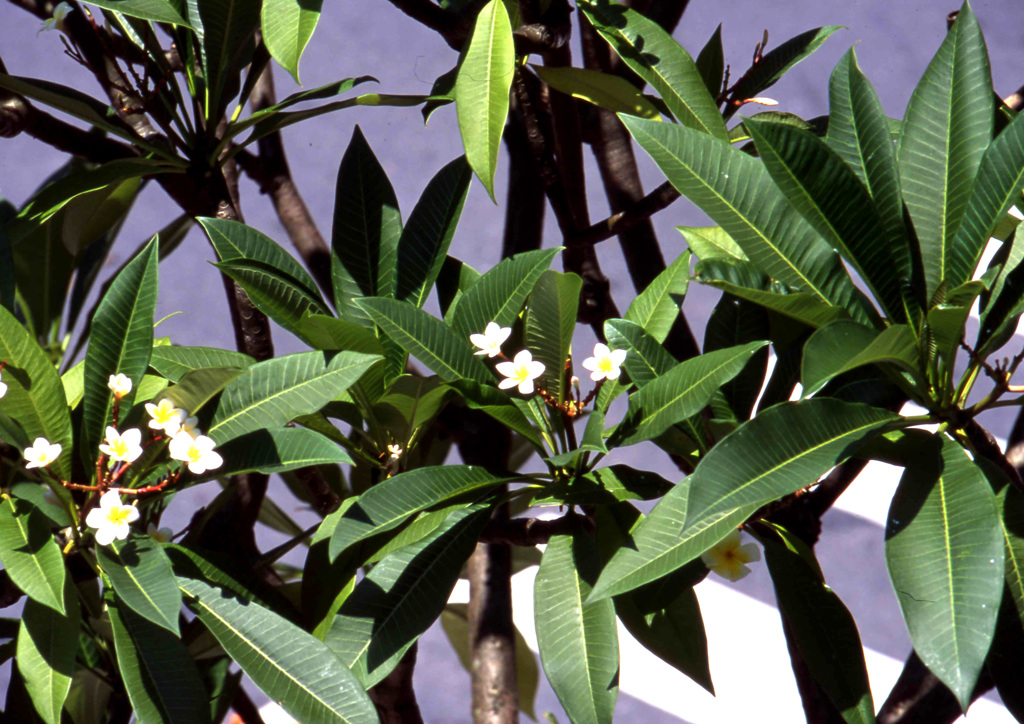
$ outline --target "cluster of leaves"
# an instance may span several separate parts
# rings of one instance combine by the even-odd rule
[[[709,571],[702,555],[745,528],[761,542],[779,602],[801,656],[847,722],[875,720],[856,623],[822,576],[811,546],[774,518],[795,496],[852,457],[905,465],[886,532],[886,557],[915,651],[966,709],[985,663],[1011,707],[1024,625],[1022,483],[974,418],[987,409],[1020,404],[1009,380],[1023,356],[999,365],[986,361],[1009,340],[1024,309],[1022,249],[1010,211],[1024,187],[1024,123],[994,96],[983,36],[967,4],[918,85],[902,122],[887,118],[851,50],[832,73],[829,117],[810,121],[768,112],[729,127],[728,118],[824,42],[835,28],[812,30],[763,55],[737,83],[725,88],[720,34],[694,59],[661,28],[637,12],[605,0],[579,0],[578,9],[657,98],[595,71],[536,68],[550,87],[614,111],[676,189],[703,209],[718,226],[681,229],[690,247],[602,329],[615,363],[585,396],[574,374],[573,338],[583,281],[550,268],[560,249],[526,251],[481,274],[448,254],[474,172],[491,193],[512,78],[520,72],[509,5],[493,0],[480,6],[457,69],[424,97],[364,95],[297,112],[287,107],[348,92],[364,77],[301,93],[240,120],[240,110],[271,56],[297,77],[298,58],[316,23],[318,7],[268,0],[258,3],[110,0],[94,3],[154,83],[135,78],[167,143],[154,143],[103,103],[55,84],[0,74],[0,87],[58,108],[132,143],[144,156],[71,169],[2,220],[0,284],[0,349],[6,393],[0,401],[0,563],[27,600],[21,622],[8,621],[6,655],[18,658],[4,713],[26,720],[97,722],[125,695],[139,721],[221,721],[243,673],[301,722],[374,722],[378,717],[368,695],[439,616],[453,636],[465,631],[465,612],[446,602],[498,507],[558,506],[565,510],[543,552],[523,545],[521,564],[537,564],[535,613],[541,666],[572,722],[610,722],[618,691],[617,618],[648,649],[712,692],[706,637],[694,587]],[[136,253],[117,274],[91,313],[84,360],[59,374],[72,328],[141,180],[206,173],[265,135],[314,115],[360,104],[454,103],[467,153],[436,172],[404,224],[391,183],[358,127],[338,169],[328,286],[267,236],[231,219],[198,217],[225,274],[269,317],[311,349],[263,361],[229,350],[175,345],[153,334],[158,264],[192,223],[187,214]],[[313,466],[343,502],[312,531],[303,531],[268,499],[260,518],[293,538],[247,568],[201,546],[204,528],[231,493],[220,495],[176,544],[142,535],[183,487],[246,472],[282,473],[298,496],[309,499],[296,476]],[[224,458],[223,468],[196,476],[166,462],[151,445],[118,483],[133,495],[141,526],[128,540],[96,547],[80,525],[106,484],[94,452],[116,413],[106,383],[118,373],[134,383],[118,405],[125,425],[142,418],[144,405],[166,399],[195,415]],[[481,411],[509,431],[509,453],[491,467],[443,464],[450,444],[438,417],[458,407]],[[679,361],[664,347],[691,279],[692,252],[697,280],[725,292],[707,325],[703,354]],[[534,393],[506,391],[501,366],[475,353],[472,336],[508,328],[498,350],[527,350],[544,369]],[[638,443],[655,443],[693,472],[677,484],[625,465],[601,465],[609,453]],[[24,468],[21,453],[39,436],[69,449],[44,474]],[[184,92],[156,40],[157,29],[171,34],[184,67]],[[313,533],[301,571],[274,563]],[[537,664],[524,648],[524,708],[530,711]],[[977,302],[982,317],[978,337],[966,345],[968,315]],[[978,267],[991,237],[1001,245],[986,269]],[[535,452],[543,471],[515,472]],[[909,400],[925,411],[912,417],[895,412]],[[423,310],[436,291],[441,317]],[[658,501],[646,517],[634,502]],[[962,345],[970,356],[957,378]]]

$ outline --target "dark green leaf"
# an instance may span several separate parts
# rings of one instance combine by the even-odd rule
[[[176,584],[170,561],[159,543],[146,536],[123,541],[114,541],[110,546],[97,546],[99,562],[119,599],[145,619],[179,636],[178,620],[181,607],[181,595]]]
[[[89,0],[89,4],[132,17],[157,22],[168,23],[191,29],[190,24],[185,20],[177,8],[181,4],[166,0]]]
[[[199,369],[213,367],[234,367],[240,369],[246,369],[254,363],[254,359],[243,353],[218,348],[196,347],[163,346],[153,348],[150,359],[150,366],[155,370],[172,382],[179,382],[187,373]]]
[[[616,113],[620,112],[655,120],[661,119],[660,112],[641,92],[635,85],[619,75],[593,70],[568,66],[547,66],[531,65],[533,69],[544,82],[553,89]]]
[[[17,667],[37,714],[48,724],[60,724],[61,712],[68,694],[76,668],[75,664],[81,613],[71,580],[63,582],[62,602],[67,615],[62,614],[31,599],[27,601],[22,612],[17,638],[16,659]]]
[[[690,271],[690,253],[686,252],[680,255],[645,288],[632,302],[624,315],[624,319],[638,324],[659,343],[664,342],[679,314],[687,290]]]
[[[563,274],[549,269],[540,276],[530,296],[525,321],[524,346],[535,353],[534,358],[545,365],[542,386],[561,403],[565,400],[567,379],[564,372],[576,323],[582,282],[580,277],[572,273]]]
[[[0,561],[9,577],[30,599],[50,608],[61,614],[65,614],[62,595],[65,576],[65,568],[60,549],[52,537],[49,520],[28,501],[13,498],[0,501]]]
[[[880,332],[849,320],[836,320],[817,330],[805,343],[801,379],[804,397],[814,394],[819,390],[833,377],[863,365],[883,363],[892,363],[918,377],[919,362],[916,339],[911,329],[905,325],[893,325]]]
[[[698,70],[712,98],[716,99],[723,89],[724,55],[721,33],[721,22],[698,55],[695,62]]]

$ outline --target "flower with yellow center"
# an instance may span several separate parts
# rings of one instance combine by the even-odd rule
[[[389,444],[387,447],[390,454],[389,456],[391,460],[397,460],[402,456],[403,450],[400,445],[396,444]]]
[[[130,528],[130,524],[139,518],[139,512],[133,505],[123,505],[117,491],[109,490],[101,496],[99,506],[91,510],[86,517],[86,524],[90,527],[96,529],[95,538],[98,545],[109,545],[114,539],[123,540],[127,538]]]
[[[172,439],[169,445],[170,458],[187,463],[189,470],[194,474],[204,474],[207,470],[219,468],[223,463],[223,458],[213,450],[215,443],[211,438],[201,435],[193,436],[186,431],[180,431]]]
[[[132,386],[132,379],[121,373],[109,376],[108,383],[108,387],[117,399],[119,400],[131,392]]]
[[[534,390],[533,380],[541,376],[545,370],[545,364],[532,360],[532,354],[527,350],[523,350],[517,353],[512,362],[503,362],[496,365],[496,370],[506,378],[499,383],[499,389],[509,389],[517,386],[520,394],[531,394]]]
[[[591,372],[591,381],[600,381],[605,379],[614,380],[620,376],[622,365],[627,354],[626,350],[619,349],[611,350],[605,344],[597,343],[594,348],[593,356],[585,359],[582,364],[584,368]]]
[[[179,421],[172,419],[164,429],[165,433],[172,438],[176,436],[179,432],[186,432],[194,438],[201,434],[198,425],[198,417],[192,416]]]
[[[113,461],[130,463],[136,460],[143,452],[141,445],[141,431],[137,428],[131,428],[120,434],[113,426],[107,426],[105,443],[99,445],[99,450]]]
[[[173,401],[164,397],[158,404],[146,403],[145,408],[151,418],[148,423],[150,429],[168,431],[169,426],[180,427],[182,423],[187,417],[187,413],[184,409],[176,407]]]
[[[741,544],[741,531],[736,529],[720,542],[704,553],[701,557],[706,566],[713,572],[726,579],[735,582],[746,576],[750,571],[746,564],[761,560],[760,549],[753,543]]]
[[[480,349],[473,354],[480,355],[487,355],[490,359],[501,353],[500,346],[507,339],[511,332],[511,327],[501,327],[496,323],[492,321],[487,324],[483,334],[470,334],[470,340],[473,345]]]
[[[28,469],[33,468],[43,468],[48,466],[58,458],[62,449],[61,445],[56,443],[52,444],[43,437],[37,437],[32,446],[26,447],[23,453],[24,458],[28,461],[25,467]]]

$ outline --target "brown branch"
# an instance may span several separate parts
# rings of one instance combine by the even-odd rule
[[[414,643],[402,658],[396,667],[380,682],[368,690],[368,694],[375,705],[381,724],[422,724],[423,720],[417,702],[413,685],[413,674],[417,658],[418,644]]]
[[[444,9],[429,0],[387,0],[393,5],[407,15],[429,28],[439,33],[448,45],[453,49],[461,52],[475,22],[477,11],[475,6],[480,6],[482,2],[476,2],[470,7],[465,8],[461,13],[455,13]]]
[[[625,208],[573,235],[568,241],[572,244],[589,245],[596,244],[622,234],[639,224],[646,221],[657,212],[665,209],[682,195],[667,181],[649,193]]]
[[[587,518],[575,515],[567,515],[551,520],[546,520],[535,518],[516,518],[504,521],[492,520],[484,529],[480,538],[481,542],[500,543],[527,547],[548,543],[552,536],[571,534],[581,529],[587,529]]]
[[[911,652],[900,675],[889,696],[878,711],[877,724],[950,724],[959,719],[962,713],[956,697],[928,670],[915,653]],[[983,669],[971,698],[972,702],[992,688],[993,683],[987,669]]]

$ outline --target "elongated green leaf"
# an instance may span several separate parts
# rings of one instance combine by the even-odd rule
[[[918,236],[929,300],[944,279],[952,286],[968,279],[953,278],[949,272],[961,273],[973,250],[968,250],[965,260],[954,244],[986,148],[991,138],[994,112],[993,91],[986,47],[977,19],[965,1],[954,24],[918,84],[909,103],[897,152],[903,197]]]
[[[482,383],[493,381],[493,375],[473,352],[468,337],[461,338],[440,320],[410,303],[385,298],[359,299],[358,305],[382,330],[402,348],[414,356],[445,381],[454,381],[465,377]]]
[[[858,444],[898,417],[884,410],[825,398],[796,403],[783,403],[763,411],[722,440],[703,458],[693,473],[668,493],[634,533],[634,547],[622,547],[605,567],[592,595],[596,599],[617,595],[664,576],[700,555],[734,529],[761,505],[811,484],[850,454]]]
[[[720,24],[701,50],[695,62],[703,80],[712,98],[716,98],[723,90],[724,58],[724,53],[721,34],[721,24]]]
[[[443,263],[435,284],[442,315],[446,322],[451,323],[456,304],[464,292],[480,278],[481,274],[467,264],[448,255]]]
[[[374,566],[345,601],[325,641],[339,658],[367,688],[383,679],[394,667],[408,648],[440,615],[457,580],[460,570],[473,551],[480,532],[489,518],[491,505],[480,504],[453,514],[433,533],[420,541],[387,555]]]
[[[64,213],[43,223],[36,220],[16,219],[7,225],[6,232],[12,243],[12,271],[15,280],[19,297],[18,303],[32,331],[41,345],[46,345],[57,336],[62,319],[68,288],[75,273],[75,260],[70,250],[64,245],[62,232]]]
[[[681,306],[687,290],[691,254],[687,252],[680,255],[645,288],[632,302],[623,318],[636,323],[660,343],[664,342],[673,324],[679,315]]]
[[[112,420],[113,396],[108,386],[110,375],[125,374],[137,386],[147,369],[153,345],[153,327],[158,281],[156,236],[154,237],[135,258],[124,267],[101,300],[94,315],[85,360],[81,457],[88,471],[94,467],[96,451],[106,428]],[[128,410],[133,404],[137,390],[133,388],[120,402],[121,409]]]
[[[900,321],[906,320],[903,291],[911,276],[910,248],[905,236],[902,244],[886,235],[882,219],[866,187],[842,158],[823,141],[813,134],[791,126],[748,120],[744,122],[754,139],[765,166],[776,183],[792,204],[829,244],[842,250],[845,257],[863,278],[890,318]]]
[[[246,369],[254,363],[254,359],[243,353],[217,348],[176,346],[154,347],[149,361],[151,367],[172,382],[178,382],[188,373],[198,369],[213,367],[234,367],[240,369]]]
[[[208,694],[191,655],[180,639],[142,617],[121,602],[111,600],[107,604],[119,670],[139,724],[159,724],[177,722],[185,724],[210,722],[210,707],[207,702]]]
[[[769,315],[765,309],[755,304],[728,294],[723,294],[708,320],[705,330],[703,346],[704,353],[770,338],[771,334]],[[769,356],[769,348],[762,348],[735,378],[721,388],[722,396],[734,418],[741,421],[749,418],[765,381]]]
[[[714,393],[724,384],[740,373],[755,352],[767,345],[768,341],[758,341],[708,353],[678,364],[673,369],[650,382],[630,398],[626,425],[634,428],[620,444],[628,445],[657,437],[674,424],[695,414],[707,405]]]
[[[1024,123],[1021,119],[1021,114],[1002,131],[986,150],[982,158],[977,177],[961,224],[951,247],[947,275],[950,284],[955,285],[971,279],[984,249],[998,224],[1012,205],[1019,202],[1024,184]]]
[[[300,83],[298,69],[299,60],[318,22],[323,0],[304,1],[294,0],[263,0],[261,11],[261,28],[264,41],[273,58],[292,75],[296,83]]]
[[[875,716],[862,645],[854,619],[839,597],[826,585],[817,566],[812,567],[802,554],[791,548],[795,543],[762,538],[766,560],[773,582],[781,614],[788,625],[793,641],[816,681],[821,685],[848,724],[874,724]],[[804,554],[814,560],[812,552],[806,548]]]
[[[187,604],[256,685],[300,722],[338,722],[346,724],[375,724],[378,720],[375,708],[361,685],[351,673],[324,644],[293,624],[254,602],[244,602],[222,590],[195,579],[180,577],[178,581]]]
[[[694,255],[701,261],[713,259],[724,259],[729,262],[740,261],[749,262],[748,258],[740,246],[720,226],[702,227],[681,227],[675,227],[683,236]]]
[[[784,198],[760,162],[739,150],[684,127],[623,117],[623,122],[637,141],[651,156],[675,187],[703,210],[729,234],[758,268],[770,277],[814,296],[822,302],[846,308],[856,320],[867,321],[873,317],[873,311],[854,286],[835,251],[814,230]]]
[[[801,380],[805,397],[813,394],[822,388],[828,380],[847,371],[864,365],[882,363],[892,363],[917,376],[919,363],[917,342],[910,328],[905,325],[893,325],[880,333],[850,320],[836,320],[816,331],[805,344]]]
[[[194,370],[183,376],[176,385],[172,386],[161,396],[171,400],[178,407],[193,415],[199,411],[225,387],[230,382],[241,374],[242,370],[235,368],[212,367]]]
[[[21,615],[17,638],[16,653],[17,667],[36,712],[48,724],[60,724],[61,712],[71,686],[74,673],[80,623],[80,610],[71,580],[63,581],[60,591],[66,616],[31,599],[27,601]]]
[[[530,441],[539,450],[543,450],[543,445],[536,429],[526,416],[506,393],[491,386],[464,379],[455,381],[452,385],[463,397],[470,408],[481,410]]]
[[[458,122],[468,164],[484,185],[490,197],[494,200],[493,184],[501,138],[508,112],[510,88],[514,71],[515,54],[511,24],[503,0],[490,0],[479,12],[456,78],[454,92]]]
[[[533,69],[546,84],[559,91],[616,113],[620,112],[654,120],[660,120],[661,116],[658,110],[640,91],[637,87],[621,76],[588,69],[565,66],[547,66],[531,65]]]
[[[259,4],[244,0],[204,0],[197,4],[202,27],[201,41],[202,51],[201,55],[206,89],[206,100],[204,108],[208,122],[215,123],[222,115],[228,101],[238,93],[238,77],[245,51],[252,47],[252,36],[259,23]]]
[[[473,283],[462,295],[455,310],[452,326],[457,333],[466,337],[474,333],[482,333],[488,323],[493,321],[500,326],[511,326],[518,316],[527,297],[542,274],[548,268],[561,249],[556,248],[521,253],[503,260]]]
[[[89,0],[89,4],[128,16],[156,22],[168,23],[187,28],[192,28],[178,10],[180,4],[167,0]]]
[[[525,321],[524,344],[546,368],[542,380],[549,393],[553,394],[560,403],[565,400],[566,390],[565,365],[567,360],[576,323],[582,280],[576,274],[570,273],[563,274],[549,269],[540,276],[530,296]]]
[[[256,430],[236,438],[217,448],[224,460],[224,466],[210,472],[198,479],[209,479],[254,471],[271,474],[320,464],[352,464],[347,452],[320,434],[303,428],[285,428],[274,430]]]
[[[457,465],[416,469],[399,474],[385,480],[363,493],[358,500],[339,520],[332,534],[329,552],[331,560],[354,544],[372,535],[389,530],[401,524],[415,513],[457,497],[469,494],[482,494],[497,486],[516,479],[515,475],[493,472],[478,466],[465,466]]]
[[[218,269],[239,284],[257,308],[284,328],[300,337],[303,320],[306,316],[316,314],[325,315],[331,312],[318,295],[312,296],[291,277],[280,272],[276,267],[260,262],[244,260],[216,263]]]
[[[566,485],[558,484],[545,487],[544,493],[536,496],[532,500],[532,505],[551,505],[564,503],[570,505],[596,505],[607,504],[625,500],[652,500],[662,497],[673,485],[657,474],[637,470],[625,465],[614,465],[593,470],[582,476],[574,478]]]
[[[353,303],[356,298],[376,296],[391,296],[394,292],[394,276],[399,240],[402,232],[401,217],[394,191],[387,176],[357,125],[341,163],[337,179],[332,236],[332,275],[336,307],[341,317],[369,326],[369,321],[364,312]]]
[[[322,352],[313,351],[280,357],[255,364],[228,384],[220,397],[207,434],[220,444],[251,431],[263,428],[281,427],[298,416],[314,413],[356,382],[369,367],[379,361],[380,356],[351,352],[339,352],[332,357]]]
[[[51,362],[30,334],[5,307],[0,307],[0,358],[7,362],[1,374],[7,391],[3,399],[2,412],[18,423],[30,441],[44,436],[48,441],[62,446],[64,453],[50,466],[54,473],[63,479],[69,478],[72,437],[71,422],[61,380]]]
[[[560,535],[551,539],[544,553],[534,587],[534,610],[541,661],[548,679],[571,720],[579,724],[595,724],[612,721],[618,690],[619,657],[614,604],[609,600],[586,601],[601,565],[595,543],[586,533],[580,532],[570,536]]]
[[[1012,608],[1020,627],[1024,627],[1024,497],[1011,485],[1004,485],[1003,489],[997,493],[997,503],[1001,514],[1002,532],[1004,540],[1006,594],[1012,598]],[[983,472],[989,472],[983,467]]]
[[[124,541],[116,541],[108,546],[97,546],[100,564],[119,599],[145,619],[179,636],[178,620],[181,606],[181,595],[175,582],[170,561],[160,544],[147,536]]]
[[[958,444],[943,435],[941,465],[924,457],[906,469],[890,509],[886,532],[886,556],[889,572],[915,650],[927,667],[952,691],[966,711],[992,639],[1003,589],[1004,569],[1004,545],[995,496],[986,478]]]
[[[395,297],[422,307],[444,263],[459,220],[468,191],[472,173],[464,157],[459,157],[443,167],[429,182],[412,212],[398,242]]]
[[[629,67],[658,92],[671,112],[680,123],[722,140],[727,140],[726,127],[716,104],[691,56],[666,32],[656,23],[636,11],[614,2],[596,2],[586,0],[578,5],[593,25]]]
[[[28,501],[15,498],[9,498],[0,502],[0,561],[13,582],[32,600],[48,607],[61,614],[66,613],[63,604],[62,592],[65,576],[64,562],[59,548],[53,538],[47,517]]]

